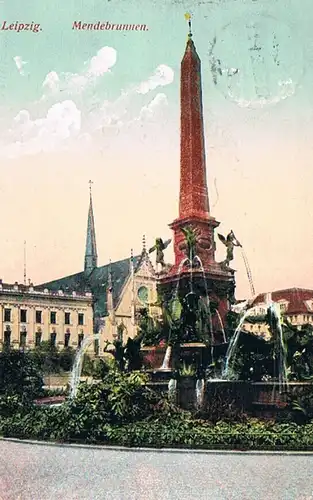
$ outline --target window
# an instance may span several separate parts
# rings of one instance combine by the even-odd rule
[[[70,333],[66,332],[68,333],[65,333],[64,340],[64,346],[65,348],[69,347],[70,337]]]
[[[36,324],[41,324],[42,322],[42,311],[36,311]]]
[[[26,323],[27,321],[27,310],[23,309],[21,309],[20,312],[20,322],[22,323]]]
[[[83,313],[79,313],[78,316],[78,324],[80,325],[84,325],[84,315]]]
[[[26,339],[27,333],[25,332],[21,332],[20,335],[20,347],[24,348],[26,345]]]
[[[52,324],[56,324],[56,312],[50,312],[50,323]]]
[[[4,333],[4,347],[8,348],[9,346],[10,348],[11,338],[11,332],[10,330],[6,330]]]
[[[78,337],[78,348],[80,348],[82,343],[84,339],[84,334],[79,334]]]
[[[65,312],[65,324],[68,325],[70,324],[70,314],[69,312]]]
[[[280,306],[280,311],[282,312],[286,312],[287,310],[287,305],[285,303],[281,303]]]
[[[42,335],[41,331],[37,331],[39,332],[36,332],[35,341],[35,346],[38,347],[39,347],[41,343]]]
[[[50,343],[52,347],[55,347],[56,345],[56,333],[54,332],[50,334]]]
[[[11,322],[11,309],[4,309],[4,321],[7,322]]]

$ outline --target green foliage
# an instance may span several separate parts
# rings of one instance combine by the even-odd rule
[[[75,414],[72,407],[68,405],[54,408],[37,408],[27,415],[16,416],[0,420],[0,432],[4,437],[31,438],[58,441],[72,441],[90,443],[104,443],[132,447],[154,447],[161,448],[166,447],[210,449],[273,450],[313,450],[313,423],[300,426],[294,423],[275,423],[270,421],[264,422],[256,420],[249,420],[243,423],[225,422],[219,421],[213,424],[201,419],[194,419],[189,412],[174,411],[168,402],[159,407],[155,406],[155,415],[143,420],[126,423],[112,424],[94,417],[95,412],[83,410],[77,407]]]
[[[280,419],[287,422],[295,422],[299,425],[303,425],[313,421],[313,389],[311,385],[307,386],[309,387],[303,389],[297,396],[291,394],[288,398],[288,404],[286,409],[281,415]]]
[[[4,396],[19,396],[23,401],[27,401],[31,400],[42,393],[43,380],[37,367],[29,353],[15,350],[6,350],[0,353],[0,394]]]
[[[63,349],[62,349],[59,354],[59,363],[60,369],[66,372],[72,371],[71,370],[73,366],[76,353],[74,349],[72,347],[68,347]]]
[[[28,407],[27,412],[27,418],[18,406],[19,401],[10,401],[13,411],[8,411],[9,403],[7,403],[6,412],[2,411],[2,418],[0,418],[0,431],[6,436],[26,437],[44,439],[69,440],[83,440],[89,443],[104,438],[103,430],[106,425],[121,424],[128,422],[134,422],[146,418],[154,413],[154,408],[160,400],[159,396],[144,385],[147,380],[146,376],[139,372],[123,373],[117,370],[110,370],[101,382],[90,384],[84,383],[80,384],[77,396],[74,400],[70,400],[59,407]]]
[[[42,341],[41,344],[31,351],[30,350],[30,355],[39,368],[39,370],[45,374],[60,373],[60,358],[59,353],[57,348],[52,345],[47,341]]]
[[[242,331],[238,341],[237,348],[231,367],[236,376],[239,380],[250,381],[262,381],[265,377],[272,378],[274,375],[273,346],[262,338],[252,334]]]
[[[100,358],[95,358],[93,359],[87,354],[84,355],[82,370],[82,376],[91,376],[97,379],[102,379],[106,375],[109,369],[110,362],[108,358],[104,359]]]
[[[142,344],[145,346],[151,346],[158,345],[160,341],[164,338],[164,330],[162,322],[159,321],[151,317],[146,309],[142,309],[139,320],[139,334],[142,338]]]
[[[287,350],[287,365],[289,368],[289,380],[305,381],[313,378],[313,330],[312,325],[304,325],[299,331],[297,327],[292,325],[286,320],[283,327],[284,336],[286,340]]]
[[[198,416],[208,422],[215,424],[218,422],[227,422],[231,423],[240,422],[248,422],[248,417],[244,409],[250,406],[249,396],[249,391],[242,391],[236,383],[224,385],[217,382],[215,383],[208,384],[206,391],[207,396],[206,398],[207,402],[204,408],[196,413]]]
[[[180,376],[185,377],[191,376],[195,376],[196,375],[196,371],[194,366],[190,365],[187,365],[187,364],[183,362],[181,369],[179,371]]]

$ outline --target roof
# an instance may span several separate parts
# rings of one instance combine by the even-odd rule
[[[52,291],[61,289],[65,292],[69,292],[76,291],[81,293],[87,291],[91,291],[95,302],[95,316],[102,317],[107,315],[107,290],[109,283],[109,271],[111,267],[111,272],[113,287],[113,305],[116,306],[123,287],[130,273],[130,260],[129,258],[95,268],[91,274],[87,275],[83,272],[78,273],[36,286],[35,289],[45,287]],[[134,258],[134,267],[136,268],[140,260],[140,255]]]
[[[312,312],[311,308],[306,304],[306,301],[313,300],[313,289],[299,288],[295,287],[293,288],[279,290],[271,292],[271,300],[275,302],[284,301],[288,302],[288,305],[286,313],[289,314],[294,314]],[[257,296],[252,304],[255,305],[266,302],[267,293],[262,293]]]

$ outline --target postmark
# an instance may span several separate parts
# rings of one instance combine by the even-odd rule
[[[267,14],[255,13],[250,13],[242,15],[227,23],[217,35],[209,42],[209,62],[213,82],[217,89],[223,93],[224,97],[242,107],[259,108],[275,104],[294,95],[302,77],[304,68],[304,58],[302,42],[285,22]]]

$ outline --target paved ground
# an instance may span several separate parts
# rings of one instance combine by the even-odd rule
[[[313,500],[313,455],[288,455],[213,454],[171,453],[121,451],[102,449],[91,449],[72,447],[60,447],[0,441],[0,500],[96,500],[100,499],[121,500],[224,500],[232,499],[241,500]]]

